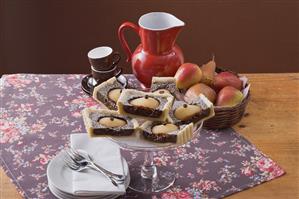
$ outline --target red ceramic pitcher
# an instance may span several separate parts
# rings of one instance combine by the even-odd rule
[[[138,26],[130,22],[125,22],[119,27],[118,36],[127,56],[127,62],[131,61],[133,73],[142,84],[145,87],[150,87],[152,76],[174,76],[178,68],[184,61],[183,54],[180,48],[175,43],[178,34],[185,23],[169,13],[161,12],[152,12],[141,16],[138,22]],[[124,36],[124,30],[127,28],[131,28],[140,36],[141,42],[135,50],[133,55]]]

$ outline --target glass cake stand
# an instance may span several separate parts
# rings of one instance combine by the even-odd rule
[[[152,142],[145,140],[142,136],[138,137],[132,136],[126,136],[122,137],[110,137],[112,141],[118,144],[122,149],[138,152],[142,152],[144,155],[144,162],[133,162],[129,167],[130,171],[131,181],[129,187],[133,190],[138,192],[147,193],[155,193],[160,192],[167,189],[173,185],[175,181],[176,174],[173,168],[164,166],[156,165],[154,162],[154,152],[172,149],[177,147],[181,145],[173,143],[160,143]],[[192,139],[194,139],[200,132],[204,123],[200,122],[194,129]]]

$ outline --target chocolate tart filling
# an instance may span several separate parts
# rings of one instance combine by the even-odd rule
[[[177,139],[177,135],[175,134],[154,134],[147,131],[142,131],[142,133],[145,139],[156,142],[163,143],[171,142],[172,143],[176,143]]]
[[[131,135],[135,132],[134,131],[133,129],[106,129],[96,128],[93,130],[93,134],[96,135],[103,135],[120,136],[126,136]]]
[[[128,113],[142,116],[149,117],[160,117],[162,115],[162,111],[149,108],[145,107],[141,107],[131,106],[124,105],[123,107],[124,111],[126,111]]]

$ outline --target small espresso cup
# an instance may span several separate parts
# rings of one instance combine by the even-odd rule
[[[109,79],[112,77],[116,76],[116,77],[120,75],[121,74],[121,70],[116,64],[116,66],[111,69],[112,70],[104,71],[99,71],[97,70],[92,66],[91,65],[91,69],[92,77],[98,82],[96,83],[100,83]]]
[[[121,57],[119,53],[115,52],[112,51],[114,50],[110,47],[106,46],[102,46],[93,49],[88,52],[88,58],[91,65],[95,70],[100,71],[107,71],[112,69],[117,65],[120,60]]]

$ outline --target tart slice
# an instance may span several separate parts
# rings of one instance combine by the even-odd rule
[[[88,133],[91,137],[100,136],[126,136],[131,135],[135,132],[138,127],[138,123],[135,119],[131,119],[130,117],[118,114],[118,112],[110,110],[104,109],[93,109],[87,108],[82,111],[83,120]]]
[[[95,87],[93,93],[93,98],[97,101],[102,103],[107,107],[110,109],[116,110],[117,108],[116,103],[122,91],[123,87],[123,85],[119,82],[118,82],[116,77],[113,77]]]
[[[178,92],[177,86],[176,88],[175,78],[173,77],[153,77],[152,79],[151,88],[151,92],[156,93],[163,94],[167,93],[168,94],[176,95],[174,94]]]
[[[172,109],[169,114],[170,117],[168,118],[172,123],[179,124],[187,124],[191,122],[195,124],[208,119],[214,116],[214,110],[213,105],[204,95],[200,94],[200,95],[196,100],[189,103],[182,101],[175,101],[173,105]]]
[[[167,143],[167,142],[179,144],[179,145],[187,143],[192,138],[193,132],[193,123],[187,124],[177,125],[179,124],[174,124],[167,122],[159,122],[157,121],[153,122],[147,121],[139,128],[141,128],[141,132],[144,138],[147,140],[160,143]]]
[[[165,121],[168,116],[169,111],[172,105],[174,97],[168,94],[159,94],[147,92],[144,92],[132,89],[124,89],[119,98],[117,102],[118,110],[120,114],[127,115],[134,117],[137,117],[155,121]]]

